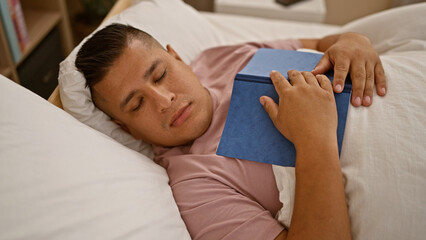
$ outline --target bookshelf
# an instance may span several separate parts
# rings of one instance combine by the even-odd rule
[[[29,40],[25,48],[21,53],[21,57],[18,62],[14,62],[7,38],[6,32],[3,26],[2,20],[0,17],[0,55],[2,56],[0,59],[0,73],[18,83],[22,83],[22,82],[19,76],[23,74],[19,72],[22,67],[29,62],[29,58],[34,58],[33,56],[35,51],[39,51],[38,48],[47,38],[52,31],[57,29],[59,33],[61,55],[66,56],[71,52],[74,46],[72,34],[65,0],[20,0],[27,30]],[[31,59],[32,63],[37,60]]]
[[[15,70],[14,72],[14,63],[12,59],[12,57],[9,51],[9,48],[6,37],[1,18],[0,20],[0,55],[3,57],[0,57],[0,74],[1,74],[9,78],[13,78],[17,75]]]

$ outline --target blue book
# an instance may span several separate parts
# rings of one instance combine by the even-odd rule
[[[21,58],[21,52],[18,39],[17,36],[12,19],[10,14],[8,5],[7,0],[0,0],[0,15],[8,42],[9,43],[9,47],[14,61],[16,64]]]
[[[295,166],[296,152],[293,144],[282,135],[276,128],[261,104],[259,102],[260,96],[269,96],[278,103],[278,95],[269,77],[270,71],[275,70],[281,72],[288,80],[287,71],[293,69],[301,71],[312,71],[323,55],[321,54],[306,52],[272,49],[260,48],[249,62],[246,67],[237,74],[235,78],[231,100],[226,121],[217,151],[217,155],[266,163],[284,166]],[[335,95],[336,104],[338,113],[338,127],[337,131],[339,151],[340,154],[345,128],[347,112],[352,88],[349,77],[346,80],[343,92]],[[332,82],[333,76],[333,71],[330,71],[325,74]]]

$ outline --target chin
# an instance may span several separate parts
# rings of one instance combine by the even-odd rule
[[[190,143],[194,141],[205,133],[209,127],[211,122],[211,118],[205,118],[202,120],[197,120],[195,124],[192,121],[187,123],[185,129],[182,129],[182,134],[179,135],[183,138],[178,140],[178,144],[174,144],[174,146],[184,145]]]

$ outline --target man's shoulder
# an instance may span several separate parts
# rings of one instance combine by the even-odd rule
[[[201,52],[198,56],[193,62],[192,64],[195,64],[201,61],[209,60],[211,61],[215,61],[219,60],[223,61],[235,54],[242,53],[249,51],[257,50],[258,48],[255,44],[251,43],[239,43],[241,44],[227,45],[223,45],[210,48],[207,49]]]
[[[201,63],[204,64],[212,64],[225,63],[225,65],[227,61],[235,61],[236,58],[244,58],[250,57],[260,48],[271,48],[280,49],[295,50],[302,47],[301,42],[296,39],[276,39],[278,40],[259,41],[255,41],[239,43],[227,45],[223,45],[209,48],[201,52],[198,56],[192,63],[193,66]]]

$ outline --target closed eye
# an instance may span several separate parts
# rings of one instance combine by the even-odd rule
[[[136,107],[132,109],[132,112],[134,112],[140,109],[143,103],[143,99],[142,96],[139,100],[139,101]]]
[[[163,73],[159,78],[154,81],[154,83],[159,83],[163,78],[164,80],[164,78],[167,74],[167,68],[166,68]]]

